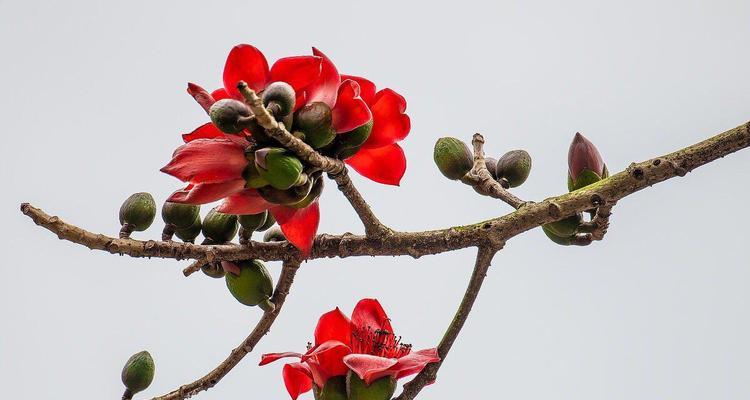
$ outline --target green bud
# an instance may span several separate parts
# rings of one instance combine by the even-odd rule
[[[319,388],[317,385],[313,385],[314,400],[349,400],[348,397],[346,387],[346,376],[336,376],[328,379],[325,383],[323,388]]]
[[[283,117],[291,113],[294,108],[296,95],[292,86],[285,82],[281,81],[277,81],[272,83],[266,87],[261,96],[264,106],[268,108],[275,117]]]
[[[251,116],[251,111],[245,103],[234,99],[222,99],[215,102],[209,109],[209,116],[216,127],[223,132],[230,134],[236,134],[242,131],[246,126],[243,120]]]
[[[259,194],[267,201],[275,204],[286,205],[294,204],[303,201],[310,192],[314,183],[309,178],[303,185],[295,186],[285,190],[280,190],[270,186],[263,187],[257,189]]]
[[[396,380],[388,376],[376,380],[368,386],[357,374],[350,370],[346,377],[346,383],[348,398],[350,400],[389,400],[394,393],[396,388]]]
[[[266,231],[263,237],[263,242],[279,242],[286,241],[286,238],[283,233],[280,227],[274,226]]]
[[[270,301],[273,290],[273,284],[272,279],[262,262],[255,260],[244,260],[236,263],[240,269],[239,276],[232,273],[227,273],[225,277],[227,286],[231,294],[241,303],[248,306],[253,306],[258,305],[265,311],[273,310],[274,306]]]
[[[324,187],[324,179],[319,176],[316,178],[310,178],[315,180],[312,184],[312,187],[307,195],[300,201],[289,205],[289,206],[294,208],[301,209],[306,207],[313,203],[320,195]]]
[[[524,150],[513,150],[504,154],[497,162],[495,171],[495,175],[498,181],[504,180],[508,183],[509,187],[517,187],[524,183],[528,177],[531,169],[532,163],[530,155]]]
[[[303,170],[303,166],[299,159],[292,155],[282,148],[271,147],[257,150],[255,153],[255,164],[260,175],[264,179],[272,186],[277,189],[285,190],[297,184]]]
[[[595,172],[589,169],[585,169],[579,172],[579,173],[574,181],[570,174],[568,176],[568,188],[571,192],[575,190],[580,189],[597,182],[603,179],[608,177],[609,175],[606,165],[603,165],[603,176],[600,176]]]
[[[201,267],[201,271],[206,275],[212,278],[218,279],[225,277],[225,272],[223,268],[219,262],[212,263],[206,264]]]
[[[249,163],[243,172],[243,177],[246,181],[246,187],[249,188],[255,188],[255,189],[269,185],[268,183],[261,175],[258,169],[255,164],[254,152],[249,154],[253,155],[249,159]]]
[[[440,171],[446,177],[452,180],[456,180],[461,178],[473,168],[473,157],[468,147],[464,142],[452,137],[442,137],[436,143],[434,149],[434,160]]]
[[[570,245],[573,238],[578,232],[580,226],[583,221],[582,214],[578,213],[558,221],[546,224],[542,226],[544,233],[555,243],[563,245]]]
[[[305,135],[305,140],[312,148],[321,148],[331,143],[336,137],[336,133],[332,125],[332,113],[330,108],[327,104],[320,102],[314,102],[306,105],[296,112],[294,123],[294,130],[302,131]]]
[[[195,219],[193,223],[190,227],[182,229],[178,229],[174,232],[177,237],[185,242],[193,243],[202,230],[202,225],[200,215],[201,214],[197,214]]]
[[[256,230],[259,228],[265,223],[268,212],[264,210],[264,212],[257,214],[242,215],[238,216],[238,221],[241,226],[245,229],[251,232]]]
[[[178,229],[183,229],[188,228],[193,225],[200,212],[200,206],[196,205],[169,202],[165,202],[161,212],[162,218],[165,223],[174,225]]]
[[[260,232],[266,230],[273,226],[276,222],[275,217],[269,212],[263,225],[257,229],[255,230]]]
[[[202,224],[202,230],[204,237],[216,243],[225,243],[230,241],[234,238],[238,231],[237,215],[227,214],[219,212],[214,208],[205,217]]]
[[[370,120],[369,122],[353,130],[337,135],[336,142],[336,146],[334,153],[338,158],[343,159],[350,157],[357,152],[362,145],[366,142],[370,135],[373,125],[373,120]]]
[[[127,361],[123,368],[121,375],[122,381],[126,388],[126,393],[134,394],[142,391],[149,387],[153,380],[155,372],[155,366],[154,361],[148,351],[142,351],[131,356]]]
[[[143,192],[139,192],[132,195],[123,202],[119,211],[119,220],[122,227],[120,233],[120,237],[127,238],[134,231],[144,231],[151,225],[155,217],[156,211],[156,204],[151,194]]]

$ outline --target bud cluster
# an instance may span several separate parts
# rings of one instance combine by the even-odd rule
[[[458,180],[464,177],[473,168],[473,156],[467,144],[457,138],[449,137],[443,137],[436,141],[433,155],[435,163],[442,174],[449,179]],[[485,165],[491,176],[505,188],[517,187],[524,183],[528,177],[531,169],[531,156],[524,150],[513,150],[506,153],[498,159],[490,157],[485,157]]]

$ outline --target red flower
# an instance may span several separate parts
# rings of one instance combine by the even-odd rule
[[[315,343],[305,354],[291,352],[263,354],[260,365],[265,365],[284,357],[300,357],[300,362],[285,364],[283,371],[283,376],[286,387],[291,397],[295,400],[301,394],[311,390],[313,383],[321,389],[328,379],[338,376],[344,376],[350,370],[357,374],[368,385],[382,377],[397,379],[420,372],[426,365],[440,360],[435,348],[411,352],[411,345],[401,343],[399,338],[394,333],[389,319],[378,301],[374,299],[362,299],[355,307],[351,320],[337,308],[321,316],[314,333]]]
[[[569,175],[571,179],[575,181],[581,173],[587,170],[594,172],[601,178],[605,176],[605,164],[598,150],[595,145],[581,134],[577,132],[569,148],[568,160],[569,168]]]
[[[370,136],[357,153],[344,161],[361,174],[375,182],[393,185],[398,185],[405,172],[406,166],[406,160],[403,150],[397,143],[405,138],[410,130],[410,117],[405,113],[406,107],[406,100],[398,93],[388,88],[377,91],[374,83],[364,78],[353,76],[343,75],[341,79],[357,82],[360,89],[360,95],[371,111],[373,119],[373,126]]]

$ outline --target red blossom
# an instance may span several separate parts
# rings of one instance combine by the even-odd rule
[[[435,348],[411,352],[411,346],[400,342],[400,338],[394,334],[389,318],[378,301],[374,299],[363,299],[356,306],[350,319],[337,308],[321,316],[314,332],[315,343],[304,354],[292,352],[263,354],[260,365],[265,365],[282,358],[292,357],[299,358],[300,362],[291,363],[284,366],[283,379],[290,395],[294,400],[301,394],[311,390],[313,384],[322,388],[328,379],[338,376],[345,376],[350,369],[369,385],[379,378],[386,377],[397,379],[420,372],[426,365],[440,360]]]

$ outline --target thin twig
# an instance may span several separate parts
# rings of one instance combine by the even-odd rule
[[[348,170],[344,169],[339,175],[328,174],[337,184],[338,189],[343,193],[350,203],[362,222],[365,228],[366,236],[373,238],[379,238],[389,234],[393,231],[382,224],[375,214],[372,211],[370,207],[353,184],[348,174]]]
[[[424,386],[435,380],[436,374],[443,363],[466,321],[476,300],[493,258],[496,253],[500,248],[498,247],[482,246],[478,248],[474,269],[463,298],[453,319],[449,325],[437,349],[441,361],[430,364],[425,368],[412,380],[404,385],[404,388],[400,395],[394,398],[394,400],[409,400],[414,399]]]
[[[276,306],[271,312],[265,312],[248,337],[236,348],[230,354],[227,358],[209,373],[193,382],[183,385],[169,393],[162,396],[155,397],[151,400],[173,400],[189,398],[199,392],[212,388],[238,364],[246,355],[252,351],[257,344],[269,331],[276,318],[280,312],[300,264],[298,260],[285,261],[271,301]]]
[[[201,269],[201,268],[208,263],[205,259],[199,259],[191,263],[187,268],[183,269],[183,273],[185,277],[187,277]]]
[[[486,166],[483,148],[485,141],[481,134],[475,133],[472,140],[474,159],[474,164],[472,168],[461,180],[464,183],[473,187],[478,193],[495,198],[499,199],[517,209],[527,203],[511,193],[492,177]]]
[[[523,232],[592,208],[610,205],[631,194],[671,178],[685,175],[689,171],[744,148],[750,146],[750,131],[747,123],[728,131],[673,153],[632,165],[628,169],[584,188],[536,203],[528,203],[510,214],[470,225],[423,232],[396,232],[379,239],[349,234],[341,235],[317,235],[310,258],[366,256],[391,256],[406,255],[417,257],[470,247],[475,247],[490,241],[505,241]],[[154,257],[180,259],[233,260],[248,259],[283,260],[291,256],[299,256],[299,252],[292,246],[286,243],[258,243],[250,247],[233,244],[225,245],[198,245],[186,243],[121,239],[93,233],[67,223],[24,202],[20,209],[37,224],[55,233],[59,238],[83,245],[89,248],[138,257]]]

